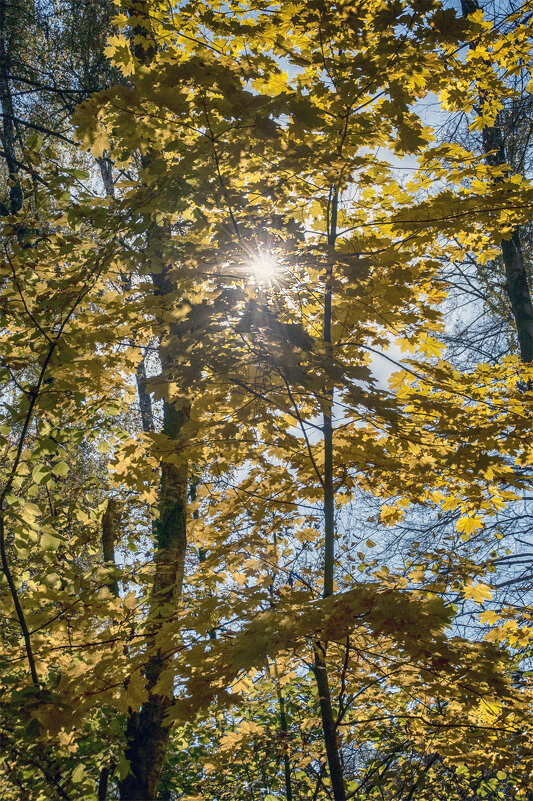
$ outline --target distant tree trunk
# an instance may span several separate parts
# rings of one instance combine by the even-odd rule
[[[102,545],[104,562],[110,567],[114,567],[116,563],[115,558],[115,544],[117,537],[117,528],[119,517],[118,503],[116,499],[110,498],[107,503],[106,509],[102,518]],[[118,581],[114,578],[107,587],[115,597],[119,597],[119,592]]]
[[[326,393],[329,403],[329,409],[323,414],[324,468],[324,487],[323,491],[325,547],[324,552],[324,581],[323,596],[327,597],[333,594],[334,582],[335,521],[334,516],[333,459],[333,429],[332,425],[333,389]],[[336,188],[332,187],[330,197],[330,211],[328,215],[329,228],[328,233],[328,244],[330,252],[329,263],[327,268],[324,301],[323,336],[329,359],[333,357],[331,328],[332,304],[333,255],[337,233],[338,193]]]
[[[510,237],[501,240],[500,245],[505,274],[505,283],[504,287],[509,303],[516,328],[521,358],[523,362],[528,363],[533,361],[533,304],[523,254],[520,228],[516,227],[512,232]],[[485,127],[482,132],[482,144],[487,164],[491,166],[504,166],[507,162],[504,135],[501,127],[496,119],[494,125]],[[462,14],[466,17],[480,9],[478,0],[461,0]]]
[[[2,117],[2,125],[0,131],[0,136],[9,178],[9,209],[4,206],[2,210],[3,215],[7,213],[16,214],[22,207],[23,195],[19,177],[19,169],[15,144],[16,140],[15,119],[10,81],[10,57],[8,33],[9,29],[7,14],[8,4],[4,0],[0,1],[0,102]]]
[[[135,375],[138,394],[142,428],[144,432],[155,432],[152,404],[150,395],[147,391],[146,386],[147,379],[145,357],[143,353],[137,366]],[[107,155],[96,159],[100,172],[106,196],[110,198],[115,198],[115,189],[112,168],[113,164],[110,157]],[[131,290],[131,277],[124,274],[121,278],[126,291]]]
[[[115,197],[115,190],[112,171],[112,162],[108,156],[101,156],[96,159],[98,164],[106,196],[111,197]]]
[[[521,359],[527,363],[533,361],[533,306],[523,254],[520,227],[513,230],[509,239],[503,239],[500,244],[505,274],[505,283],[504,288],[507,295],[516,327]],[[507,163],[505,145],[502,129],[496,125],[484,128],[482,134],[483,147],[487,163],[492,166],[501,166]]]
[[[144,354],[136,367],[136,379],[141,417],[142,428],[144,432],[151,432],[155,431],[152,404],[150,395],[147,391],[146,384],[147,380],[145,359]]]

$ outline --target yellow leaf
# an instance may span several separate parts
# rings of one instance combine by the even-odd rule
[[[466,600],[474,600],[475,603],[482,603],[486,600],[490,600],[492,597],[492,590],[485,584],[480,583],[474,586],[470,585],[465,588],[463,594]]]
[[[461,517],[457,522],[456,527],[458,532],[462,532],[468,535],[475,531],[479,530],[483,525],[483,520],[479,516],[474,515],[470,516]]]

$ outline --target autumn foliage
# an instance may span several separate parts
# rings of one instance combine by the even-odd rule
[[[533,309],[529,292],[531,240],[530,117],[531,1],[491,13],[469,0],[455,10],[434,0],[372,0],[364,2],[161,2],[126,0],[113,8],[104,3],[58,4],[55,54],[40,10],[18,0],[1,8],[0,101],[2,108],[2,250],[0,262],[0,494],[1,618],[0,777],[5,801],[141,801],[190,799],[260,801],[529,799],[532,766],[530,515]],[[478,303],[500,327],[497,340],[452,337],[453,324],[469,329]],[[24,93],[39,92],[44,122]],[[520,106],[508,141],[505,113]]]

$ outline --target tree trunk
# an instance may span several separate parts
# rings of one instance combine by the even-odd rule
[[[107,795],[108,786],[108,782],[110,770],[108,767],[103,767],[100,772],[98,787],[98,801],[106,801]]]
[[[323,414],[324,468],[324,491],[323,495],[325,548],[324,553],[324,583],[323,596],[327,597],[333,594],[334,582],[334,560],[335,538],[333,472],[333,441],[332,410],[334,398],[334,391],[330,390],[326,392],[329,402],[329,410]],[[338,193],[336,188],[332,187],[330,197],[330,207],[331,211],[328,215],[328,244],[330,252],[330,260],[327,267],[324,306],[323,334],[328,358],[333,359],[331,331],[332,301],[333,257],[337,232]]]
[[[108,501],[105,512],[102,518],[102,546],[104,562],[110,567],[115,567],[115,550],[116,532],[119,516],[118,504],[116,499],[110,498]],[[108,584],[108,588],[115,597],[119,597],[119,589],[118,582],[115,578]]]
[[[335,801],[345,801],[346,795],[342,767],[337,740],[336,725],[333,713],[326,663],[327,643],[316,641],[314,651],[314,672],[319,698],[323,733],[333,794]],[[324,523],[324,577],[323,598],[329,597],[334,591],[335,518],[334,513],[333,457],[333,437],[332,410],[334,398],[333,389],[326,392],[329,402],[329,408],[323,415],[324,466],[323,497]],[[331,334],[332,302],[333,256],[337,232],[338,191],[335,186],[331,188],[328,218],[328,242],[330,253],[330,260],[327,268],[324,304],[323,334],[327,352],[331,359],[333,355]]]
[[[171,614],[182,591],[186,545],[187,471],[186,463],[179,466],[161,461],[161,482],[159,506],[159,518],[154,526],[156,538],[155,575],[150,605],[149,639],[150,643],[146,675],[149,697],[138,713],[130,713],[127,726],[127,746],[124,754],[131,767],[131,772],[120,783],[120,801],[153,801],[167,748],[171,725],[165,721],[165,716],[173,701],[172,687],[166,692],[153,692],[163,671],[169,666],[172,655],[165,654],[158,634],[161,627]],[[173,439],[178,437],[182,426],[188,416],[187,410],[177,409],[169,403],[165,403],[163,433]]]
[[[4,206],[1,212],[15,214],[21,209],[23,201],[23,195],[18,173],[19,169],[15,144],[16,140],[15,119],[10,82],[10,57],[8,37],[7,3],[0,1],[0,103],[2,115],[2,125],[0,131],[0,135],[9,177],[9,210]]]
[[[147,380],[146,371],[145,359],[144,354],[137,366],[136,373],[136,379],[141,417],[142,428],[144,432],[151,432],[155,431],[153,412],[150,394],[147,392],[146,385]]]
[[[143,354],[136,368],[136,382],[138,393],[142,427],[143,432],[151,432],[155,431],[153,412],[150,394],[146,391],[146,383],[147,379],[146,372],[145,357]],[[101,157],[95,158],[99,167],[103,185],[106,196],[115,199],[115,189],[113,177],[113,163],[110,156],[106,155]],[[131,290],[131,277],[122,274],[121,279],[124,285],[125,292]]]
[[[333,713],[325,656],[326,649],[324,644],[317,642],[315,646],[314,665],[313,670],[319,695],[320,708],[322,723],[323,733],[333,794],[335,801],[346,801],[346,792],[344,782],[342,765],[339,752],[337,738],[337,729]]]
[[[115,196],[115,190],[112,169],[112,160],[107,156],[103,156],[95,158],[99,167],[103,185],[106,196],[114,198]]]
[[[185,458],[177,466],[164,456],[174,456],[174,451],[168,454],[162,454],[160,463],[161,477],[159,503],[159,516],[153,527],[155,539],[155,571],[147,629],[148,635],[146,675],[148,698],[138,712],[131,711],[127,723],[127,742],[124,754],[130,765],[130,772],[119,784],[121,801],[153,801],[156,797],[159,778],[166,754],[171,726],[166,719],[166,715],[174,700],[172,683],[163,689],[158,683],[164,671],[172,666],[173,654],[165,653],[161,632],[165,623],[172,615],[182,591],[187,539],[186,522],[188,487],[188,467]],[[168,227],[154,223],[147,233],[147,257],[152,266],[151,271],[155,294],[160,298],[162,310],[175,290],[175,284],[168,276],[168,269],[161,255],[169,233]],[[145,66],[149,65],[157,49],[151,30],[149,11],[144,0],[129,4],[129,11],[135,21],[132,27],[132,40],[140,37],[133,47],[136,58]],[[175,444],[174,449],[183,448],[181,432],[189,417],[189,410],[185,407],[178,408],[165,400],[163,414],[163,433]],[[172,367],[173,355],[179,347],[179,330],[171,324],[161,343],[159,352],[163,373]],[[144,167],[159,155],[155,152],[150,152],[143,157]],[[150,424],[148,418],[143,418],[143,429]],[[140,402],[143,403],[143,393],[139,392]],[[142,18],[142,29],[137,23]]]
[[[293,796],[292,792],[291,771],[290,760],[288,752],[288,744],[284,739],[283,744],[284,752],[283,754],[285,787],[286,801],[292,801]],[[287,736],[288,730],[288,723],[285,705],[285,700],[283,695],[283,691],[280,685],[276,673],[277,689],[277,693],[279,705],[279,711],[280,729],[283,735]]]
[[[505,274],[505,288],[516,327],[521,359],[527,363],[533,361],[533,305],[523,255],[520,227],[513,230],[510,238],[502,240],[500,244]],[[505,144],[502,129],[496,125],[484,128],[482,134],[483,149],[486,156],[487,163],[492,166],[501,166],[506,164],[506,157]]]
[[[501,240],[500,244],[505,275],[505,289],[516,328],[521,358],[523,362],[528,363],[533,361],[533,306],[523,254],[520,228],[516,227],[512,232],[510,238]],[[487,164],[491,166],[504,166],[507,162],[504,137],[502,130],[496,120],[494,125],[485,127],[482,132],[482,142]],[[462,14],[466,17],[480,9],[478,0],[461,0]]]

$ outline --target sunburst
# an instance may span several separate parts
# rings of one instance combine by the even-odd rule
[[[280,265],[272,254],[265,252],[259,252],[248,262],[247,268],[251,276],[259,285],[266,286],[271,286],[278,280],[280,269]]]

